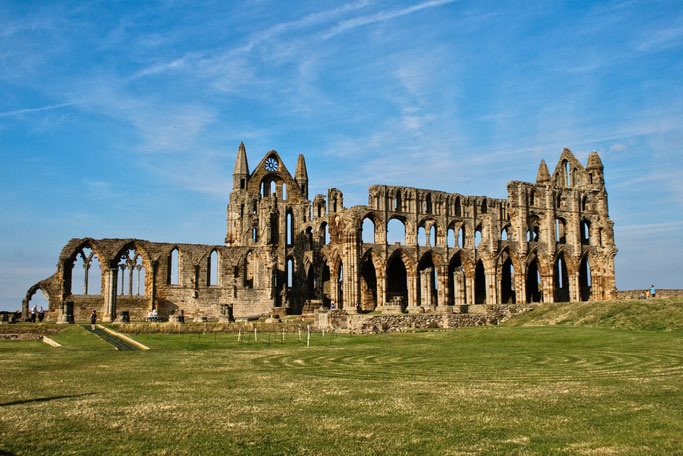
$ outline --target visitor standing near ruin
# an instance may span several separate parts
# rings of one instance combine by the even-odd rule
[[[655,298],[656,294],[655,286],[652,284],[650,288],[650,296],[651,298]]]
[[[93,309],[90,315],[91,330],[95,330],[96,318],[97,318],[95,309]]]
[[[36,320],[37,307],[34,305],[31,311],[30,322],[35,324]]]
[[[38,311],[38,321],[42,323],[44,319],[44,310],[42,306],[41,306]]]

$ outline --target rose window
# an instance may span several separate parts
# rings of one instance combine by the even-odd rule
[[[266,159],[265,163],[265,167],[267,171],[277,171],[278,169],[278,162],[275,158],[271,157],[270,157]]]

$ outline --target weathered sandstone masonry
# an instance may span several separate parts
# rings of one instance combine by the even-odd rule
[[[65,322],[85,318],[93,308],[108,321],[124,315],[141,319],[154,308],[162,319],[183,313],[186,319],[247,318],[270,314],[311,314],[317,309],[342,309],[347,313],[461,313],[478,304],[602,300],[616,297],[614,274],[615,247],[612,221],[609,217],[602,162],[596,152],[591,153],[585,167],[565,148],[552,174],[542,160],[535,183],[509,181],[507,200],[399,186],[376,185],[369,188],[368,204],[345,208],[342,192],[334,187],[309,199],[309,183],[304,157],[300,154],[293,177],[276,151],[270,151],[250,173],[244,144],[239,145],[227,211],[227,234],[223,245],[205,245],[153,242],[137,239],[73,239],[62,249],[55,274],[29,288],[22,307],[25,316],[34,293],[41,288],[50,302],[47,318]]]

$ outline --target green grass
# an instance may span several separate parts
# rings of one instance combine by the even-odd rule
[[[313,334],[310,348],[289,332],[283,344],[275,334],[259,333],[259,341],[239,344],[235,333],[185,334],[138,334],[135,339],[153,349],[145,352],[120,352],[81,328],[73,325],[52,337],[65,346],[56,349],[37,341],[0,342],[0,454],[123,454],[127,455],[272,454],[428,454],[432,455],[507,454],[664,455],[681,454],[680,437],[683,433],[683,335],[681,331],[607,329],[603,327],[565,326],[511,326],[368,336]],[[596,321],[637,319],[625,311],[609,312],[613,316],[595,317]],[[534,314],[552,318],[544,305]],[[526,324],[541,324],[526,314]]]
[[[630,300],[603,302],[558,303],[544,304],[529,312],[506,322],[506,326],[545,326],[549,325],[580,326],[642,330],[654,330],[683,331],[683,300],[672,298],[667,299],[639,300]]]

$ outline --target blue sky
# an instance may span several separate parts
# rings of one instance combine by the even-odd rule
[[[148,240],[221,244],[225,235],[225,214],[237,146],[244,140],[252,168],[268,150],[276,148],[292,171],[299,153],[306,155],[312,196],[334,186],[344,191],[345,205],[366,204],[369,184],[404,185],[505,198],[508,180],[534,181],[541,158],[553,169],[563,148],[568,146],[583,163],[594,148],[602,157],[619,253],[615,259],[619,289],[646,287],[653,281],[659,288],[683,288],[683,4],[679,2],[581,2],[391,1],[351,0],[347,2],[223,2],[92,2],[4,1],[0,7],[0,309],[15,309],[30,285],[52,274],[61,248],[72,237],[136,237]]]

